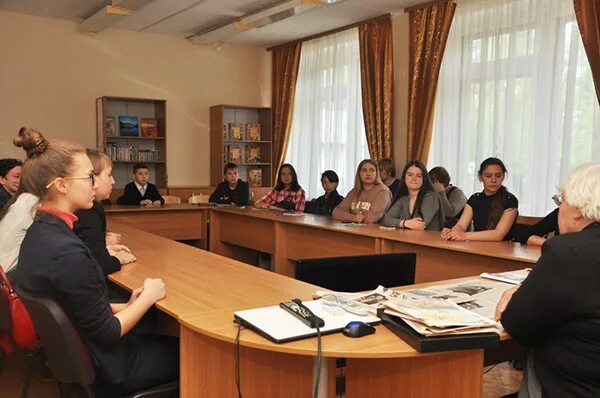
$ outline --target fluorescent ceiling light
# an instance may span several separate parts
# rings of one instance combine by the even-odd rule
[[[241,32],[256,28],[260,28],[279,21],[302,13],[317,7],[329,6],[344,0],[287,0],[243,17],[233,22],[226,25],[200,32],[187,38],[194,44],[210,44],[222,42]]]
[[[153,0],[113,0],[112,5],[108,5],[103,7],[87,18],[78,25],[78,31],[89,33],[97,33],[111,26],[118,20],[131,14],[144,6]]]

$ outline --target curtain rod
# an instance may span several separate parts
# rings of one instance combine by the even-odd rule
[[[299,39],[288,42],[270,47],[265,50],[270,51],[278,48],[287,46],[311,40],[337,33],[343,31],[371,22],[386,18],[390,18],[391,14],[388,13],[383,15],[372,18],[351,24],[341,27],[320,33],[312,35]]]

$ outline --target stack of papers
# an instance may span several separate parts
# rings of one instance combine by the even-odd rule
[[[484,278],[490,279],[512,284],[517,285],[521,283],[526,279],[530,272],[532,268],[526,268],[522,270],[504,272],[500,273],[482,273],[480,276]]]
[[[386,309],[386,313],[399,317],[420,334],[427,336],[436,336],[452,334],[457,334],[491,332],[496,332],[496,322],[465,309],[450,300],[445,300],[430,298],[416,298],[408,294],[388,300],[385,305]]]

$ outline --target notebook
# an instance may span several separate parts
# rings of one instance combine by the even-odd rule
[[[301,321],[286,311],[276,305],[274,306],[264,307],[234,312],[234,321],[251,330],[276,343],[283,343],[315,336],[317,335],[317,330],[307,326]],[[350,322],[356,321],[360,321],[371,324],[379,323],[380,319],[373,315],[360,316],[346,312],[338,315],[334,315],[327,312],[323,309],[322,300],[304,301],[304,303],[315,315],[323,319],[325,324],[321,329],[321,334],[328,334],[340,331]]]

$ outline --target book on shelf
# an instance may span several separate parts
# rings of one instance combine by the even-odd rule
[[[229,140],[228,127],[226,123],[224,123],[223,126],[223,140],[225,141]]]
[[[119,132],[121,136],[139,136],[139,125],[137,116],[125,116],[121,115],[123,116],[119,116]]]
[[[249,123],[247,124],[246,125],[246,132],[247,140],[256,141],[260,141],[261,139],[261,125],[257,123]]]
[[[229,139],[232,140],[243,140],[244,138],[243,125],[238,123],[229,123]]]
[[[144,118],[140,120],[140,124],[141,136],[144,137],[155,138],[158,136],[157,123],[157,119],[149,118]]]
[[[228,161],[236,164],[240,164],[244,162],[243,161],[242,149],[240,146],[236,145],[229,145],[228,148]]]
[[[105,151],[111,161],[122,162],[144,162],[159,161],[159,150],[140,149],[137,147],[129,145],[118,145],[115,143],[107,143]]]
[[[105,131],[107,136],[116,136],[117,132],[116,131],[116,122],[114,117],[105,117]]]
[[[247,170],[247,181],[250,187],[261,187],[262,185],[262,168],[250,167]]]
[[[245,159],[246,163],[260,163],[261,161],[261,150],[260,145],[254,144],[247,144],[245,150],[246,157]]]

